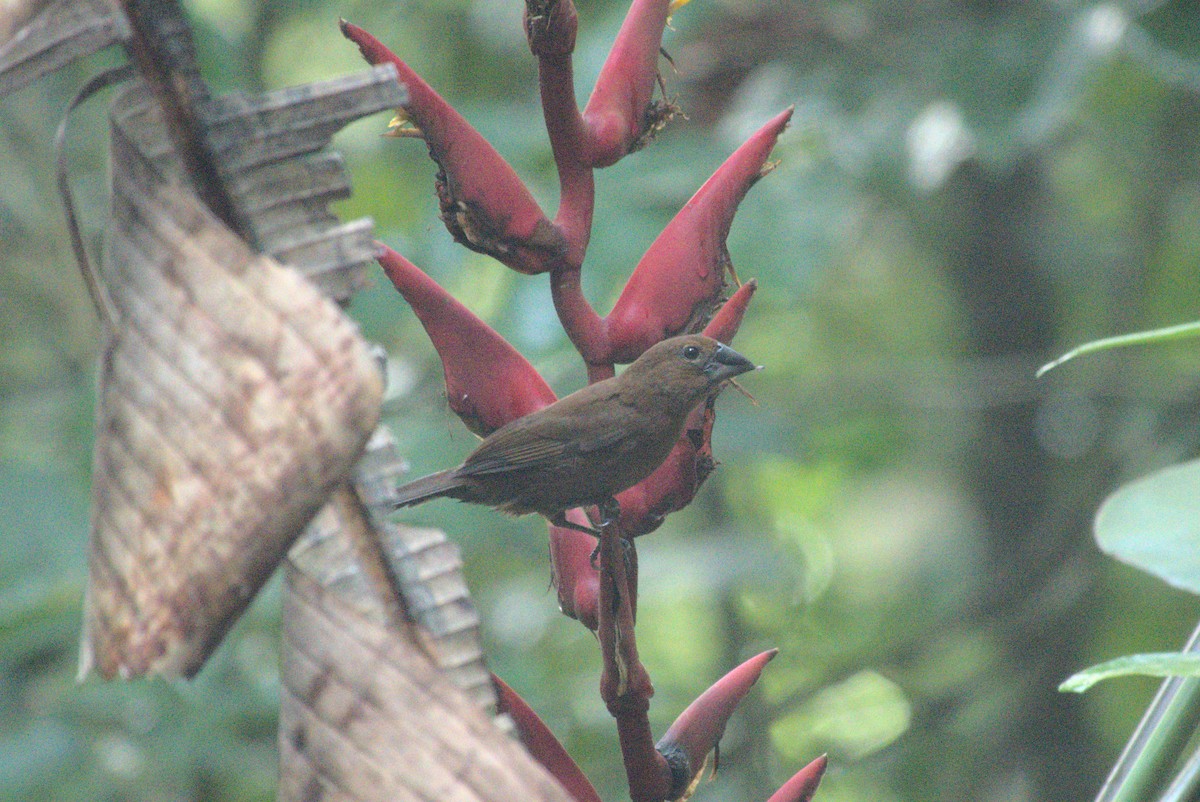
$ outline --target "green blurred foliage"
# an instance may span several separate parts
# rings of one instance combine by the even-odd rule
[[[1096,539],[1100,548],[1114,557],[1160,578],[1168,584],[1200,595],[1200,563],[1196,560],[1200,550],[1200,530],[1196,527],[1200,516],[1200,498],[1196,495],[1200,484],[1200,462],[1192,461],[1166,468],[1122,486],[1104,502],[1096,518]]]
[[[653,146],[600,173],[584,290],[603,314],[653,236],[731,150],[776,111],[795,103],[796,118],[774,153],[781,166],[747,195],[728,240],[740,276],[761,282],[736,346],[768,368],[744,381],[761,405],[731,393],[722,398],[714,448],[722,464],[694,504],[641,543],[640,650],[658,689],[650,711],[656,733],[723,672],[765,647],[781,650],[727,729],[717,781],[700,787],[697,800],[762,799],[817,753],[831,754],[819,800],[1078,800],[1094,792],[1154,686],[1149,680],[1121,680],[1077,698],[1054,690],[1071,671],[1112,656],[1177,648],[1196,619],[1196,601],[1099,554],[1088,537],[1091,513],[1118,483],[1196,453],[1199,361],[1191,345],[1098,355],[1033,382],[1036,365],[1086,339],[1196,318],[1200,217],[1200,52],[1190,3],[1127,4],[853,1],[760,3],[708,0],[679,10],[664,43],[677,68],[664,71],[685,112]],[[277,591],[259,600],[194,683],[73,684],[87,521],[96,322],[74,269],[52,187],[50,139],[64,104],[85,77],[118,57],[102,53],[0,103],[0,510],[0,799],[271,799],[275,758]],[[357,54],[337,33],[339,15],[365,26],[409,61],[501,150],[549,210],[557,188],[517,2],[195,2],[190,3],[205,72],[219,91],[270,89],[360,70]],[[608,799],[626,794],[613,727],[596,691],[600,666],[593,637],[554,609],[542,523],[441,502],[403,513],[403,520],[444,527],[461,544],[496,671],[532,703]],[[384,115],[354,124],[337,138],[356,185],[340,214],[374,217],[379,237],[411,258],[509,338],[562,394],[581,386],[584,371],[555,319],[545,279],[521,277],[452,243],[436,216],[432,167],[419,141],[383,139]],[[416,474],[455,463],[474,441],[446,407],[438,361],[414,318],[378,271],[350,311],[392,355],[387,417]],[[68,152],[92,245],[104,218],[106,136],[101,102],[77,113]],[[618,0],[582,0],[576,76],[582,103],[625,12]]]

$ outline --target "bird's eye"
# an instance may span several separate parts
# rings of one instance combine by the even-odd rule
[[[694,360],[701,354],[701,349],[694,345],[688,345],[683,349],[682,354],[686,360]]]

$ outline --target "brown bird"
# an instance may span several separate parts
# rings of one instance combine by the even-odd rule
[[[707,336],[696,334],[670,338],[648,349],[620,375],[590,385],[540,410],[506,424],[486,438],[460,466],[423,477],[398,488],[394,507],[412,506],[441,496],[489,506],[514,515],[539,513],[556,525],[597,534],[595,530],[567,521],[565,510],[599,504],[604,518],[610,520],[618,514],[615,495],[648,477],[669,456],[691,410],[725,381],[757,367],[739,353]]]

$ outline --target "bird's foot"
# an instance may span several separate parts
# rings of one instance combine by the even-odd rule
[[[555,526],[581,532],[599,538],[601,533],[595,528],[574,522],[568,519],[565,511],[550,519],[550,523]]]
[[[600,520],[600,532],[607,531],[608,527],[616,523],[620,515],[620,505],[616,499],[611,497],[597,504]],[[602,542],[598,540],[597,544],[590,557],[590,563],[593,569],[599,570],[599,556]],[[628,562],[627,552],[631,544],[622,538],[621,542]],[[602,537],[598,531],[597,538]]]
[[[602,529],[616,522],[620,515],[620,505],[616,498],[609,498],[598,505],[600,517],[600,526]]]

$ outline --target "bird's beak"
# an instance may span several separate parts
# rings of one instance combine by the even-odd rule
[[[704,372],[708,378],[710,385],[714,385],[725,380],[730,379],[745,372],[756,369],[756,365],[736,351],[722,344],[718,344],[716,348],[704,366]]]

